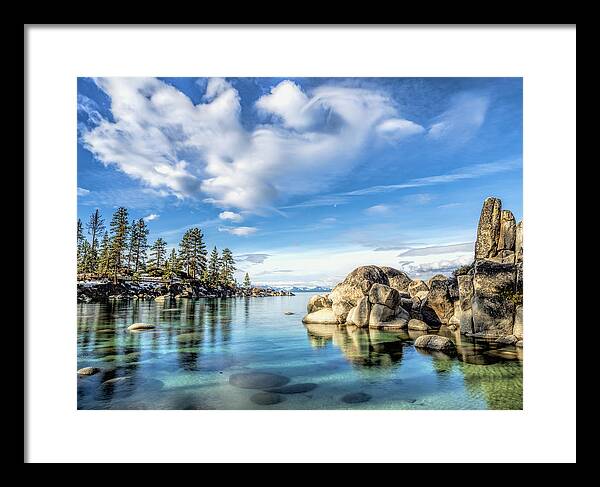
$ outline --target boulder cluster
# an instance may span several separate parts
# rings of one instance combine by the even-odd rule
[[[381,329],[409,329],[427,331],[445,326],[468,335],[492,337],[521,341],[523,336],[522,312],[523,250],[522,221],[517,224],[512,213],[502,209],[501,201],[496,198],[487,198],[483,204],[477,234],[473,264],[457,270],[452,277],[437,274],[428,280],[412,279],[405,273],[396,269],[371,265],[356,268],[328,294],[313,296],[309,301],[303,323],[310,324],[348,325]]]

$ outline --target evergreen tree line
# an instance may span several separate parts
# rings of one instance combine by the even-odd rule
[[[80,218],[77,222],[77,272],[96,276],[102,278],[111,278],[116,282],[119,277],[130,277],[134,280],[139,279],[143,273],[155,277],[162,277],[168,279],[175,277],[186,277],[214,287],[218,285],[232,287],[236,285],[234,274],[236,267],[232,252],[226,247],[220,255],[215,245],[209,255],[201,228],[191,228],[184,233],[177,250],[173,248],[167,256],[167,242],[160,237],[150,245],[148,241],[149,229],[143,219],[129,221],[128,209],[120,207],[114,213],[107,229],[99,210],[95,210],[90,216],[85,228]],[[250,287],[249,277],[246,273],[244,280],[244,287]]]

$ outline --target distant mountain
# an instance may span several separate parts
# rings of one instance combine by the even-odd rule
[[[298,286],[294,285],[280,286],[273,286],[263,285],[258,287],[268,288],[276,290],[280,290],[289,291],[293,293],[298,292],[305,292],[326,293],[332,290],[330,287],[314,286]]]

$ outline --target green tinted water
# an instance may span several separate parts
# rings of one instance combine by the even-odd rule
[[[420,332],[390,332],[323,325],[305,325],[301,323],[310,294],[301,293],[290,297],[249,298],[155,301],[116,301],[99,304],[78,304],[78,368],[90,366],[101,368],[101,373],[85,377],[77,377],[78,409],[522,409],[522,350],[511,346],[502,347],[483,341],[476,341],[442,329],[441,333],[456,341],[459,354],[455,357],[427,353],[414,349],[413,342]],[[262,389],[248,389],[230,384],[229,378],[234,374],[264,373],[275,374],[288,385],[311,384],[305,392],[254,396]],[[126,327],[137,322],[157,324],[156,330],[129,332]],[[245,376],[259,381],[262,376]]]

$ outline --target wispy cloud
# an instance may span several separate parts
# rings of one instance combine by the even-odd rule
[[[370,216],[383,216],[388,215],[390,214],[392,209],[390,205],[382,204],[377,204],[365,209],[364,213]]]
[[[443,204],[436,207],[442,209],[447,209],[459,207],[463,206],[465,204],[456,202],[455,203],[451,203]]]
[[[429,138],[439,140],[449,140],[454,144],[463,142],[473,137],[484,122],[489,104],[489,100],[487,96],[471,93],[463,93],[454,99],[449,109],[439,116],[430,127],[427,135]]]
[[[258,229],[255,227],[241,226],[239,227],[219,227],[218,230],[220,232],[225,232],[237,236],[248,236],[252,235],[257,232]]]
[[[449,173],[413,179],[403,183],[387,185],[379,185],[367,187],[345,192],[321,196],[299,203],[281,208],[302,208],[343,205],[351,201],[352,197],[365,196],[382,193],[388,193],[400,190],[448,184],[488,176],[521,168],[522,164],[521,159],[509,159],[488,163],[484,163],[461,167]],[[426,194],[417,195],[416,202],[423,203],[431,201],[431,196]]]
[[[266,259],[270,257],[270,254],[260,253],[251,253],[249,254],[241,254],[233,256],[237,262],[247,262],[253,264],[262,264]]]
[[[242,221],[243,219],[242,215],[238,213],[233,212],[229,211],[224,211],[220,213],[219,214],[219,219],[226,221],[230,221],[238,223]]]
[[[90,192],[89,190],[81,187],[77,187],[77,196],[84,196],[89,194]]]
[[[432,246],[410,249],[403,252],[398,255],[399,257],[416,256],[422,256],[462,252],[470,252],[474,251],[474,242],[467,242],[469,243],[450,244],[448,245]]]
[[[152,221],[157,219],[161,216],[158,214],[152,213],[146,216],[142,218],[147,221]]]

